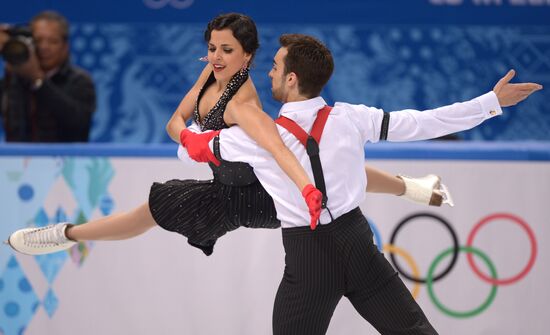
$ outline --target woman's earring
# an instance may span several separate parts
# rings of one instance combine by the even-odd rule
[[[244,71],[248,70],[249,66],[248,65],[248,61],[245,61],[245,62],[242,67],[241,70],[242,71]]]

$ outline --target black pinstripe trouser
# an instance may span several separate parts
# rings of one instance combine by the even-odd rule
[[[284,275],[276,296],[273,315],[273,335],[308,335],[325,334],[334,311],[342,296],[347,297],[361,316],[382,334],[437,334],[395,271],[373,243],[373,235],[368,224],[360,209],[356,208],[327,225],[318,226],[315,231],[311,231],[309,226],[305,227],[283,229],[283,242],[286,254]]]

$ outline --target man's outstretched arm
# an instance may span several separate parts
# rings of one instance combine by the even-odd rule
[[[387,113],[379,109],[365,106],[349,105],[351,119],[353,124],[357,125],[358,129],[363,135],[365,141],[377,142],[380,138],[384,114],[389,115],[389,121],[386,128],[388,141],[413,141],[430,139],[470,129],[493,117],[503,114],[501,107],[512,106],[524,100],[535,91],[542,89],[542,85],[535,83],[509,83],[516,73],[512,69],[496,84],[492,91],[471,100],[423,111],[409,109]]]

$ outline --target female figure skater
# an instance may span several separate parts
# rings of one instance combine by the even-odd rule
[[[214,176],[214,180],[171,180],[165,183],[154,183],[150,190],[149,201],[128,212],[108,216],[79,225],[64,223],[38,228],[26,228],[14,232],[7,241],[15,251],[33,255],[49,253],[71,248],[77,241],[96,240],[123,240],[139,235],[158,225],[167,230],[186,236],[189,244],[200,249],[207,255],[212,254],[215,241],[224,234],[241,226],[252,228],[279,228],[281,223],[277,220],[273,201],[258,181],[249,164],[222,161],[219,166],[210,163]],[[244,15],[233,13],[217,16],[208,25],[205,32],[205,40],[208,46],[208,63],[195,84],[182,100],[167,125],[167,132],[174,141],[193,139],[191,131],[186,128],[185,123],[190,117],[201,131],[216,130],[238,125],[253,139],[272,154],[280,166],[302,192],[306,200],[317,190],[311,184],[307,175],[295,157],[282,142],[274,122],[262,109],[258,95],[249,74],[249,68],[259,44],[256,26],[250,18]],[[392,176],[376,169],[366,167],[369,180],[367,191],[402,195],[414,201],[426,204],[441,205],[442,199],[439,178],[432,175],[418,179]]]

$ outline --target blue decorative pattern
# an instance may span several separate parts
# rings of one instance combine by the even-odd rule
[[[0,334],[23,334],[24,330],[29,322],[33,317],[39,304],[38,299],[27,278],[23,272],[16,259],[12,256],[8,262],[6,268],[0,272]]]
[[[425,26],[409,25],[363,25],[299,26],[259,25],[262,46],[256,58],[252,73],[266,111],[274,117],[279,105],[270,98],[270,82],[267,75],[272,63],[272,58],[278,46],[278,35],[287,32],[300,32],[314,35],[325,41],[334,53],[336,65],[335,73],[324,94],[328,101],[349,101],[383,108],[388,111],[408,108],[425,109],[469,99],[488,91],[509,68],[516,68],[519,80],[550,84],[550,28],[540,27]],[[144,143],[169,141],[164,129],[164,125],[204,65],[196,60],[207,52],[202,37],[203,25],[171,24],[85,24],[73,28],[73,52],[75,61],[91,70],[98,87],[99,109],[95,115],[92,136],[93,141],[103,141]],[[460,134],[463,139],[488,140],[550,139],[550,118],[546,117],[549,107],[543,103],[549,96],[543,91],[536,94],[516,108],[508,108],[504,116],[471,131]]]
[[[193,83],[204,64],[196,60],[207,52],[201,38],[202,28],[197,25],[170,25],[87,24],[73,26],[73,61],[91,70],[96,83],[99,109],[94,118],[94,123],[91,135],[94,141],[148,143],[170,141],[164,130],[165,125],[179,101]]]
[[[266,111],[274,117],[279,105],[270,98],[270,81],[267,77],[278,42],[279,34],[297,32],[315,35],[325,42],[335,54],[336,71],[324,94],[328,101],[349,101],[380,107],[389,111],[407,108],[426,109],[458,101],[467,100],[490,90],[499,78],[510,68],[515,68],[519,74],[515,80],[537,82],[550,87],[550,26],[536,26],[518,25],[499,26],[392,24],[366,25],[331,24],[321,25],[293,25],[259,24],[261,47],[256,59],[252,74]],[[207,54],[203,36],[204,24],[150,23],[74,23],[71,30],[72,61],[90,71],[96,83],[98,102],[98,109],[94,116],[91,138],[93,142],[160,143],[170,141],[165,131],[165,125],[181,99],[195,81],[204,65],[198,58]],[[550,107],[545,103],[550,97],[546,90],[535,94],[519,106],[506,109],[505,115],[471,131],[460,134],[461,138],[475,140],[550,140]]]
[[[59,302],[57,297],[53,291],[52,289],[49,289],[44,298],[43,305],[49,317],[51,318],[57,309]]]
[[[67,216],[64,209],[62,207],[58,207],[58,208],[55,214],[55,218],[54,218],[53,222],[66,222],[68,221]]]
[[[49,224],[51,222],[50,221],[46,212],[43,208],[40,208],[35,218],[34,222],[37,227],[43,227]]]
[[[93,158],[84,160],[82,159],[68,158],[64,160],[63,174],[64,179],[70,187],[75,199],[77,200],[83,213],[85,222],[91,215],[93,209],[97,207],[101,198],[107,191],[108,185],[114,174],[113,169],[108,159],[102,158]]]
[[[102,214],[106,216],[106,215],[110,215],[113,209],[114,205],[114,201],[112,197],[108,194],[105,194],[101,199],[99,207],[100,209]]]
[[[47,280],[50,285],[53,283],[59,272],[64,265],[68,257],[68,253],[64,251],[50,254],[35,256],[35,258],[43,274]]]
[[[1,195],[3,212],[7,218],[6,223],[0,226],[0,234],[5,236],[17,229],[29,227],[41,227],[61,221],[70,221],[76,224],[86,222],[96,208],[105,214],[111,212],[116,204],[106,191],[115,173],[108,158],[25,158],[3,158],[0,170],[0,180],[4,189]],[[54,315],[59,304],[57,296],[53,290],[53,284],[69,258],[78,265],[83,264],[92,247],[92,243],[81,243],[69,250],[46,255],[36,256],[34,258],[47,285],[47,291],[44,297],[37,297],[32,288],[33,284],[41,283],[42,279],[31,276],[26,277],[10,249],[5,247],[0,254],[0,334],[22,334],[34,315],[40,299],[45,310],[50,318]]]
[[[518,70],[518,80],[539,82],[547,86],[550,82],[550,2],[546,0],[358,0],[325,1],[311,0],[280,0],[275,3],[255,0],[220,1],[215,3],[205,0],[98,0],[89,2],[54,1],[6,2],[0,14],[0,22],[23,23],[42,10],[56,10],[71,20],[70,40],[72,61],[90,71],[97,85],[98,109],[94,117],[91,137],[94,142],[159,143],[170,141],[164,130],[165,124],[183,96],[195,81],[203,65],[197,59],[206,54],[203,32],[208,21],[220,13],[242,12],[254,19],[261,34],[261,48],[256,61],[254,79],[270,114],[276,113],[278,105],[270,100],[268,73],[281,33],[308,33],[320,37],[333,50],[337,66],[336,73],[325,93],[329,99],[360,102],[390,110],[409,108],[423,109],[470,98],[491,89],[495,82],[510,68]],[[464,139],[491,140],[550,140],[549,109],[544,102],[550,97],[546,90],[538,93],[517,108],[510,108],[504,116],[475,130],[461,134]],[[0,56],[0,78],[4,72]],[[4,136],[0,126],[0,142]]]

